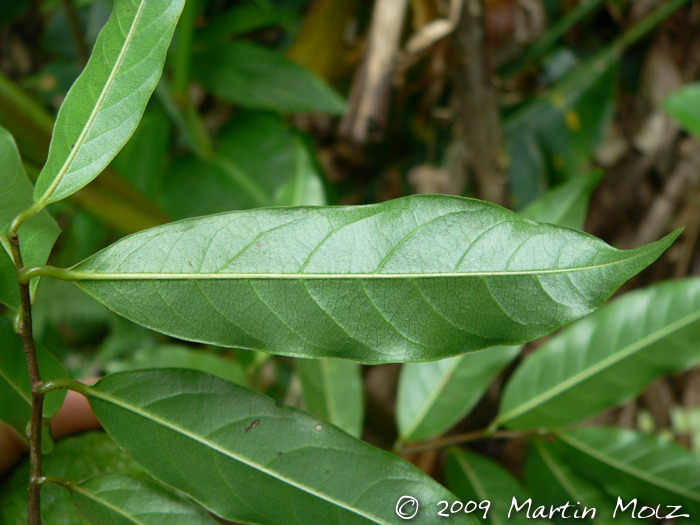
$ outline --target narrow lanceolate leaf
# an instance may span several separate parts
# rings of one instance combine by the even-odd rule
[[[629,514],[619,513],[613,518],[616,501],[597,484],[577,473],[561,457],[561,443],[556,443],[533,440],[530,444],[529,452],[525,466],[525,480],[530,491],[538,505],[560,507],[568,504],[572,505],[563,517],[559,515],[560,523],[565,523],[577,513],[580,517],[588,509],[595,509],[595,516],[589,514],[592,525],[633,525],[639,521]]]
[[[132,475],[115,473],[97,476],[80,483],[67,482],[63,485],[71,491],[74,503],[89,522],[95,525],[111,524],[116,525],[210,525],[216,525],[216,521],[200,507],[186,500],[152,481]]]
[[[513,428],[555,427],[573,423],[634,397],[657,377],[689,367],[700,359],[700,277],[681,281],[667,282],[627,294],[594,314],[576,323],[551,339],[527,359],[517,370],[506,387],[497,423]]]
[[[502,467],[494,462],[478,454],[454,448],[450,450],[446,460],[445,473],[450,490],[465,504],[471,500],[478,504],[485,501],[490,502],[490,507],[487,512],[476,510],[472,512],[480,518],[485,517],[481,522],[493,525],[505,525],[509,524],[522,525],[529,524],[542,525],[548,522],[537,519],[527,518],[525,510],[509,514],[514,498],[520,506],[530,497],[516,479]]]
[[[297,359],[295,364],[302,388],[302,392],[305,408],[312,414],[338,427],[356,437],[361,436],[364,414],[364,405],[362,379],[359,367],[356,363],[334,359]]]
[[[605,488],[607,492],[622,499],[625,505],[635,498],[640,500],[639,510],[642,502],[656,506],[675,505],[682,505],[684,513],[691,515],[688,522],[697,523],[700,516],[700,455],[692,453],[674,442],[628,430],[600,427],[585,427],[557,434],[562,444],[562,459],[576,470]]]
[[[591,236],[573,230],[534,223],[492,204],[458,197],[415,196],[376,205],[351,207],[305,207],[240,211],[177,222],[131,235],[73,267],[63,278],[75,280],[80,287],[119,314],[152,329],[183,339],[301,357],[337,357],[368,363],[435,360],[500,344],[518,344],[540,337],[595,309],[628,279],[656,259],[676,238],[678,231],[660,241],[631,251],[620,251]]]
[[[519,354],[520,346],[502,346],[491,348],[486,352],[468,353],[457,357],[429,363],[410,363],[405,365],[400,374],[397,399],[397,420],[400,438],[403,442],[427,439],[438,435],[448,430],[462,419],[479,401],[493,379],[504,368]]]
[[[393,524],[401,522],[395,512],[397,502],[403,495],[411,495],[419,501],[421,523],[439,524],[436,502],[455,497],[410,463],[358,440],[333,426],[296,409],[277,407],[270,398],[199,371],[170,369],[127,372],[107,376],[92,387],[79,387],[87,396],[96,415],[109,434],[157,480],[184,493],[218,516],[235,522],[270,525],[306,525],[314,523],[372,524]],[[453,523],[476,524],[472,517],[456,516]],[[157,446],[143,436],[159,436]]]
[[[110,18],[98,37],[86,68],[70,89],[60,109],[55,125],[48,159],[37,181],[34,196],[35,202],[41,206],[63,199],[89,183],[107,166],[135,131],[148,101],[160,78],[167,49],[184,4],[184,0],[115,0]]]
[[[17,276],[17,269],[13,261],[9,236],[9,227],[17,215],[32,205],[32,186],[24,170],[15,141],[9,132],[0,126],[0,242],[3,248],[0,252],[0,302],[11,308],[19,308],[20,304]],[[42,212],[23,223],[18,231],[24,264],[28,266],[45,264],[60,230],[53,218],[46,211]],[[39,282],[33,284],[33,292]]]
[[[21,341],[14,332],[11,323],[0,316],[0,420],[12,427],[26,440],[26,429],[31,417],[31,389],[26,360]],[[45,349],[39,342],[35,343],[39,368],[43,380],[48,380],[68,377],[68,373],[58,359]],[[63,402],[65,391],[50,394],[46,396],[43,407],[43,414],[45,418],[51,418],[59,409]]]
[[[589,200],[591,195],[603,177],[603,173],[600,169],[585,175],[575,176],[569,181],[551,190],[520,212],[523,217],[538,222],[550,223],[582,230],[584,227]]]

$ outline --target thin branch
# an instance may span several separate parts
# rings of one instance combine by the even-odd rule
[[[536,433],[536,430],[522,431],[512,431],[506,430],[491,432],[488,428],[479,430],[435,439],[402,448],[400,452],[403,456],[446,447],[459,444],[488,439],[520,439]]]
[[[31,298],[29,284],[19,283],[21,310],[18,330],[27,362],[32,394],[32,409],[28,436],[30,452],[30,479],[28,505],[28,525],[41,525],[40,498],[42,471],[42,460],[41,445],[44,395],[40,390],[42,384],[33,337],[31,309]],[[19,269],[24,267],[19,245],[18,234],[15,230],[11,235],[11,243],[15,265]]]
[[[76,47],[76,50],[78,58],[83,65],[88,62],[90,55],[89,51],[86,45],[79,19],[73,5],[72,5],[71,0],[61,0],[65,10],[72,38]]]

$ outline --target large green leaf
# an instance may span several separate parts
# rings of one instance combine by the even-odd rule
[[[489,502],[490,506],[483,522],[492,525],[504,525],[511,523],[522,525],[529,523],[540,525],[549,523],[539,519],[528,518],[523,510],[510,512],[514,498],[518,505],[522,505],[529,497],[518,481],[501,466],[478,454],[454,448],[450,450],[446,460],[445,473],[449,487],[455,493],[462,503],[473,501],[478,504],[485,501]],[[479,514],[479,510],[475,510],[474,514],[481,518],[485,513]]]
[[[64,275],[111,309],[143,326],[184,339],[301,357],[337,357],[368,363],[435,360],[500,344],[517,344],[540,337],[595,309],[625,281],[656,259],[679,233],[635,250],[619,251],[593,237],[574,230],[533,223],[493,204],[457,197],[423,195],[368,206],[346,207],[305,207],[243,211],[181,221],[134,234],[82,262]]]
[[[222,98],[247,108],[258,109],[268,109],[283,112],[312,112],[342,114],[345,108],[344,100],[334,89],[310,72],[290,61],[280,53],[254,43],[245,41],[234,41],[213,46],[194,56],[193,63],[193,75],[203,86]]]
[[[113,473],[96,476],[78,484],[70,482],[64,485],[71,493],[75,504],[83,515],[94,525],[112,524],[117,525],[161,525],[165,524],[176,525],[216,525],[216,521],[201,508],[159,485],[146,479],[126,474]]]
[[[666,111],[680,122],[684,129],[700,138],[700,84],[696,83],[685,87],[674,93],[665,101],[664,106]]]
[[[577,473],[560,456],[561,443],[555,443],[533,440],[531,444],[525,467],[525,479],[529,489],[538,505],[552,505],[556,507],[560,507],[569,503],[575,506],[567,511],[563,519],[560,513],[556,521],[563,524],[569,522],[575,511],[580,515],[587,509],[595,509],[595,516],[591,517],[591,522],[595,525],[633,525],[640,522],[628,514],[619,514],[613,520],[613,515],[616,501],[595,483]]]
[[[4,250],[0,250],[0,302],[11,308],[19,308],[20,304],[17,276],[17,269],[13,261],[9,236],[9,226],[18,214],[32,205],[32,186],[24,170],[15,141],[8,131],[0,127],[0,199],[0,242]],[[59,227],[46,210],[23,223],[18,231],[24,264],[28,266],[45,264],[60,231]],[[35,290],[37,283],[33,283],[33,289]]]
[[[43,472],[48,475],[67,477],[81,481],[96,475],[116,472],[145,476],[144,471],[103,432],[93,431],[65,438],[57,442],[55,448],[51,454],[43,458]],[[29,460],[28,455],[3,484],[0,484],[0,522],[4,525],[27,525],[27,484],[29,477]],[[67,491],[55,485],[49,484],[42,487],[41,500],[42,524],[47,525],[84,525],[88,524],[75,507]]]
[[[286,525],[335,522],[340,524],[399,523],[394,507],[403,495],[412,495],[420,501],[422,522],[439,524],[436,502],[453,498],[448,491],[408,462],[360,441],[334,427],[296,409],[278,407],[267,397],[201,372],[181,369],[120,372],[106,377],[93,386],[80,388],[88,397],[97,417],[117,443],[158,480],[185,493],[210,511],[225,519],[246,523]],[[452,521],[456,523],[477,523],[466,515]],[[158,436],[158,447],[149,439],[143,436]]]
[[[203,160],[189,155],[174,160],[163,183],[164,209],[175,218],[185,218],[221,212],[269,205],[314,204],[324,204],[323,187],[320,174],[316,168],[308,148],[303,141],[303,136],[278,115],[260,111],[245,111],[236,114],[217,136],[220,153],[215,159]],[[293,198],[300,194],[304,202],[294,202]],[[193,173],[197,174],[197,184],[192,184]]]
[[[506,387],[497,423],[514,428],[555,427],[575,422],[634,397],[657,377],[686,368],[700,359],[700,278],[662,283],[625,295],[594,314],[574,324],[555,336],[528,358],[517,370]]]
[[[333,359],[299,359],[294,362],[302,387],[302,391],[305,408],[312,414],[339,427],[355,437],[361,437],[364,414],[363,385],[361,373],[357,364],[348,361]]]
[[[462,419],[478,402],[495,376],[519,354],[520,346],[502,346],[493,348],[485,352],[469,353],[457,357],[429,363],[411,363],[404,365],[399,380],[397,399],[397,420],[400,439],[404,442],[431,438],[448,430]]]
[[[12,427],[26,440],[26,429],[31,417],[31,389],[26,360],[22,344],[19,338],[14,332],[11,324],[7,319],[0,317],[0,420]],[[35,342],[38,366],[43,381],[67,377],[68,373],[58,359],[45,349],[39,342]],[[58,392],[47,395],[44,402],[43,413],[45,418],[52,418],[62,405],[66,392]]]
[[[651,505],[683,505],[683,511],[691,516],[691,522],[695,523],[700,515],[700,455],[695,454],[668,440],[623,429],[600,427],[585,427],[566,432],[557,433],[562,445],[562,458],[576,470],[602,486],[611,494],[622,499],[624,505],[635,498]]]
[[[538,222],[545,222],[582,230],[584,226],[590,197],[604,175],[600,169],[587,174],[574,177],[569,181],[549,191],[519,213],[526,218]]]
[[[34,200],[41,206],[63,199],[89,183],[105,168],[131,136],[137,127],[148,101],[160,78],[167,49],[185,0],[115,0],[111,17],[100,33],[87,66],[68,93],[60,109],[55,125],[48,159],[38,179],[34,193]]]

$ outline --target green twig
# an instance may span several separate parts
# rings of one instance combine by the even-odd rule
[[[190,71],[195,24],[198,6],[196,0],[187,0],[177,27],[177,37],[174,55],[173,68],[173,95],[181,108],[186,108],[188,99],[187,90],[190,79]]]

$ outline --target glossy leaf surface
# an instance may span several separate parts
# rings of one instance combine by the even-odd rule
[[[26,360],[22,344],[18,336],[14,333],[11,323],[4,318],[0,318],[0,420],[12,427],[26,440],[26,429],[31,417],[31,389]],[[58,359],[54,356],[39,342],[35,342],[39,370],[43,381],[68,377],[68,373]],[[65,395],[65,391],[48,394],[45,399],[43,409],[44,418],[52,418],[62,405]]]
[[[555,224],[581,230],[584,228],[590,196],[597,186],[603,176],[603,172],[598,170],[585,175],[579,175],[547,192],[543,196],[520,212],[521,216],[534,221]]]
[[[700,514],[700,456],[689,451],[674,442],[628,430],[603,427],[585,427],[557,434],[562,444],[562,458],[577,471],[604,487],[609,493],[622,498],[625,504],[635,498],[652,505],[683,505],[683,510],[691,516],[691,522],[695,522]]]
[[[592,315],[577,322],[552,338],[528,358],[517,370],[505,388],[498,423],[513,428],[556,427],[575,422],[632,398],[657,377],[687,368],[700,359],[700,278],[664,283],[626,294]]]
[[[112,524],[117,525],[216,525],[216,521],[201,508],[152,481],[132,475],[114,473],[97,476],[78,484],[70,483],[66,487],[71,491],[74,503],[92,525]]]
[[[338,427],[356,437],[361,437],[364,414],[363,385],[361,373],[357,364],[348,361],[333,359],[299,359],[294,362],[302,387],[302,392],[305,408],[312,414]]]
[[[312,112],[336,114],[342,114],[346,104],[337,92],[323,81],[310,72],[290,61],[280,53],[248,41],[234,41],[210,47],[193,57],[193,75],[204,87],[228,101],[252,109],[266,109],[283,112]]]
[[[589,520],[595,525],[633,525],[640,522],[626,513],[619,513],[613,518],[616,500],[605,492],[600,486],[573,470],[561,456],[561,444],[534,440],[530,444],[528,457],[525,466],[525,479],[529,489],[538,505],[553,505],[558,508],[568,503],[574,506],[565,512],[563,519],[561,513],[558,517],[557,523],[568,523],[577,511],[580,516],[587,509],[596,509],[595,516]]]
[[[13,261],[8,229],[17,215],[32,205],[32,186],[24,170],[15,141],[9,132],[0,126],[0,239],[3,249],[0,253],[0,303],[15,309],[20,307],[19,291],[17,279],[17,269]],[[44,265],[61,230],[46,210],[42,212],[23,223],[18,230],[24,265]],[[32,287],[36,288],[37,282]]]
[[[83,187],[100,174],[133,134],[138,125],[147,103],[160,78],[167,49],[184,4],[184,0],[115,0],[111,17],[99,35],[86,68],[70,89],[59,111],[54,128],[48,159],[36,183],[34,199],[37,203],[46,204],[63,199]]]
[[[445,473],[449,487],[463,504],[473,500],[478,504],[483,501],[489,501],[491,506],[483,523],[494,525],[504,525],[511,523],[518,525],[523,525],[530,523],[541,525],[549,523],[540,519],[527,518],[524,511],[518,512],[514,511],[508,516],[514,497],[519,505],[526,501],[529,497],[524,489],[515,478],[502,467],[493,461],[475,453],[454,448],[450,450],[446,460]],[[477,510],[473,512],[481,518]]]
[[[245,523],[290,525],[328,522],[329,516],[338,524],[398,523],[394,505],[402,495],[411,494],[421,502],[421,518],[424,523],[442,523],[436,515],[436,502],[454,496],[410,463],[358,440],[334,427],[296,409],[276,406],[270,398],[201,372],[177,369],[119,373],[106,377],[95,385],[84,389],[98,418],[115,441],[158,480],[183,492],[222,518]],[[463,515],[452,522],[469,524],[477,522]],[[142,436],[159,436],[157,448]]]
[[[68,277],[115,312],[149,328],[184,339],[301,357],[337,357],[368,363],[435,360],[500,344],[517,344],[540,337],[598,307],[619,285],[656,259],[679,233],[635,250],[619,251],[591,236],[572,230],[533,223],[497,206],[475,200],[443,196],[415,196],[376,205],[355,207],[309,207],[251,210],[182,221],[131,235],[75,266]]]
[[[495,376],[519,354],[521,348],[501,346],[488,349],[484,352],[468,353],[457,357],[429,363],[409,363],[403,366],[399,380],[397,403],[397,420],[400,438],[403,442],[427,439],[438,435],[448,430],[462,419],[478,402]]]
[[[70,477],[75,480],[83,480],[100,474],[113,473],[124,473],[142,476],[146,476],[145,472],[103,432],[92,431],[58,440],[52,453],[43,458],[43,472],[53,476]],[[29,459],[26,455],[21,463],[0,487],[0,522],[4,525],[27,525],[27,481],[29,477]],[[87,525],[88,523],[76,508],[72,501],[69,493],[64,488],[50,484],[42,486],[41,499],[42,520],[45,525]]]

